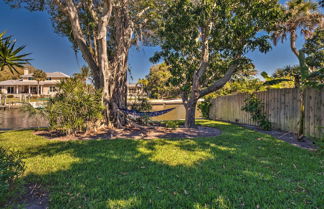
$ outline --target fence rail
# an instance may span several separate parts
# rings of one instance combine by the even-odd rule
[[[296,133],[298,132],[298,127],[300,118],[299,103],[299,89],[271,89],[264,92],[257,92],[256,94],[259,99],[261,99],[264,104],[264,110],[268,117],[274,129],[278,129]],[[251,120],[250,114],[243,111],[241,109],[244,104],[244,100],[249,95],[245,94],[238,94],[232,95],[218,97],[212,100],[212,104],[210,110],[210,118],[216,120],[222,120],[253,125],[257,124]],[[305,90],[304,101],[305,112],[304,129],[305,136],[319,137],[324,137],[324,89],[320,90],[310,88]]]

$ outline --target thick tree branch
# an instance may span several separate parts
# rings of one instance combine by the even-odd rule
[[[204,28],[202,34],[202,55],[199,69],[197,75],[199,80],[200,80],[202,76],[205,72],[208,66],[209,58],[209,42],[208,38],[213,25],[213,24],[214,23],[210,22],[207,27]]]
[[[229,68],[223,77],[215,82],[210,86],[200,91],[200,98],[208,94],[221,88],[230,80],[232,75],[233,75],[236,70],[236,66],[237,67],[234,63],[233,65],[230,65]]]
[[[111,0],[105,0],[104,2],[104,6],[103,11],[100,17],[99,18],[98,35],[97,39],[101,39],[107,36],[107,26],[109,22],[111,16],[112,10],[113,5],[112,4]]]
[[[80,25],[80,19],[79,21],[78,11],[75,5],[72,0],[66,0],[64,5],[61,0],[54,0],[54,2],[64,14],[66,14],[69,19],[70,23],[71,23],[73,36],[78,46],[82,53],[83,57],[89,65],[89,66],[94,72],[95,74],[98,70],[98,66],[89,49],[87,46],[85,38]]]

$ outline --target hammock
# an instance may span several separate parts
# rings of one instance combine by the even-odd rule
[[[170,109],[160,110],[162,111],[148,112],[140,112],[135,110],[121,109],[124,113],[129,114],[134,116],[145,117],[153,117],[165,114],[171,111],[176,108],[168,108]]]

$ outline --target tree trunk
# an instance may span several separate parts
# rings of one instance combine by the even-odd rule
[[[304,97],[305,93],[304,95],[305,89],[303,88],[299,88],[299,100],[300,110],[299,108],[300,114],[300,118],[298,124],[298,140],[302,140],[304,136],[304,120],[305,116],[304,101]]]
[[[188,128],[194,128],[195,126],[195,117],[197,101],[196,99],[190,99],[186,105],[185,106],[186,114],[185,127]]]
[[[299,53],[296,47],[296,41],[297,37],[296,32],[295,30],[292,30],[290,36],[291,36],[290,39],[290,46],[293,52],[297,57],[297,58],[299,57]]]
[[[127,123],[127,120],[125,114],[120,110],[122,109],[126,109],[127,107],[127,98],[126,73],[127,66],[122,67],[124,68],[119,68],[115,70],[123,71],[125,73],[121,73],[119,76],[118,75],[114,81],[110,82],[109,83],[110,79],[105,79],[105,89],[107,90],[104,94],[104,103],[107,108],[106,109],[106,116],[107,124],[112,127],[120,128],[124,127]]]

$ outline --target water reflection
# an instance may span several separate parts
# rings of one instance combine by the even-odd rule
[[[31,116],[26,112],[24,112],[18,109],[8,109],[6,110],[0,110],[0,130],[13,129],[19,129],[39,127],[45,127],[49,125],[46,119],[40,116],[34,117],[36,116]],[[185,119],[185,107],[181,104],[152,104],[152,111],[156,111],[171,108],[176,108],[166,114],[152,118],[152,120],[176,120]],[[201,115],[199,111],[196,112],[196,117],[200,117]]]
[[[171,108],[177,108],[163,115],[158,116],[156,117],[152,117],[152,120],[160,121],[163,120],[178,120],[185,119],[185,109],[183,105],[181,104],[153,104],[152,107],[152,111],[156,111],[163,110]],[[196,114],[196,118],[202,117],[201,116],[201,114],[197,109]]]
[[[46,119],[40,116],[32,116],[26,112],[24,112],[18,109],[8,109],[4,110],[0,110],[0,130],[13,129],[20,129],[29,128],[40,127],[44,127],[48,126],[48,123]]]

